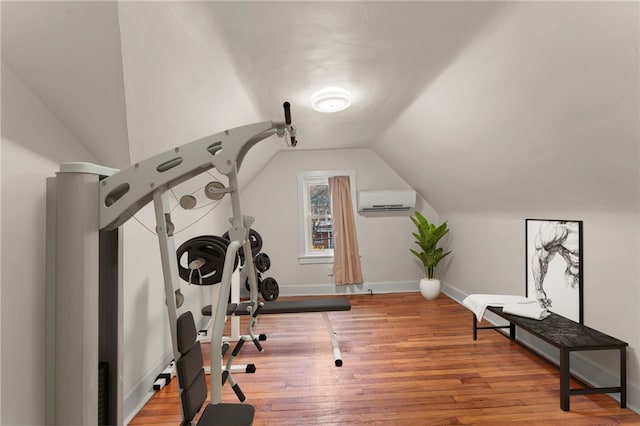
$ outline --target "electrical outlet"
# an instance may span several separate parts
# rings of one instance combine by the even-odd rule
[[[329,265],[328,268],[328,276],[332,277],[334,275],[333,270],[333,265]]]

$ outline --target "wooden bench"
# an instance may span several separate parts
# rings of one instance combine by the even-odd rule
[[[477,316],[473,313],[473,339],[477,341],[477,329],[490,329],[509,328],[509,338],[516,342],[516,326],[526,331],[548,343],[560,350],[560,406],[563,411],[570,411],[570,396],[584,394],[620,393],[620,408],[626,408],[626,351],[627,343],[561,316],[553,313],[542,321],[504,313],[501,307],[487,307],[487,310],[509,322],[509,326],[478,327],[477,322]],[[595,350],[619,350],[620,358],[620,385],[612,387],[570,389],[570,353],[580,351],[592,351]]]

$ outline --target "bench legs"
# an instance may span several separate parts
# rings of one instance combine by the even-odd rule
[[[566,349],[560,349],[560,406],[563,411],[570,411],[570,395],[575,394],[592,394],[613,393],[620,392],[620,408],[626,408],[626,347],[619,348],[620,354],[620,387],[614,387],[593,388],[577,389],[570,389],[570,350]]]
[[[626,346],[612,346],[596,348],[592,350],[605,349],[618,349],[620,352],[620,387],[614,387],[587,388],[579,389],[570,389],[570,356],[571,350],[566,348],[560,348],[560,358],[559,362],[560,378],[560,408],[564,411],[570,411],[570,395],[591,394],[616,393],[620,393],[620,408],[626,408],[627,404],[626,400],[627,396],[626,391]],[[477,340],[477,330],[484,329],[490,329],[509,328],[509,338],[516,341],[516,325],[510,321],[508,326],[502,326],[480,327],[477,324],[477,317],[473,313],[473,340]],[[577,349],[581,351],[586,349]]]
[[[342,357],[335,331],[333,329],[330,321],[327,312],[322,312],[325,324],[330,337],[333,350],[334,360],[335,366],[339,367],[343,365]]]
[[[626,408],[626,351],[626,347],[622,347],[620,350],[620,404],[621,408]]]
[[[565,349],[561,349],[560,352],[560,406],[563,411],[570,411],[570,367],[569,368],[570,360],[570,351]]]
[[[477,325],[478,321],[477,317],[475,313],[473,313],[473,341],[477,340],[477,330],[491,329],[494,330],[505,328],[509,328],[509,337],[513,340],[515,340],[516,334],[516,328],[515,324],[511,323],[507,326],[483,326],[481,327]]]

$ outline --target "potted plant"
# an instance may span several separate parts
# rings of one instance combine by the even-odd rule
[[[416,239],[415,243],[420,247],[420,251],[410,249],[411,252],[420,260],[424,267],[425,271],[425,278],[421,279],[420,284],[420,289],[421,293],[426,299],[431,300],[437,298],[440,292],[441,285],[439,280],[435,278],[435,269],[440,261],[452,251],[444,252],[442,248],[437,247],[439,240],[449,232],[446,221],[438,226],[431,223],[419,212],[415,210],[414,215],[409,217],[417,228],[418,232],[411,233]]]

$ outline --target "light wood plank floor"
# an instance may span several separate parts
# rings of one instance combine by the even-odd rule
[[[417,293],[350,296],[352,311],[328,313],[338,335],[344,362],[342,367],[334,367],[329,337],[321,313],[261,315],[257,331],[269,335],[263,345],[266,351],[259,353],[250,343],[246,343],[236,364],[255,363],[257,368],[256,374],[233,374],[248,400],[256,409],[255,425],[467,425],[476,424],[583,425],[640,424],[640,416],[629,409],[621,409],[615,400],[605,395],[579,395],[571,397],[571,412],[563,412],[559,406],[559,375],[557,369],[495,331],[479,331],[478,341],[472,341],[472,314],[444,294],[434,301],[426,301]],[[131,425],[178,425],[181,420],[176,379],[156,394],[132,420]],[[238,402],[228,384],[223,390],[223,401]]]

